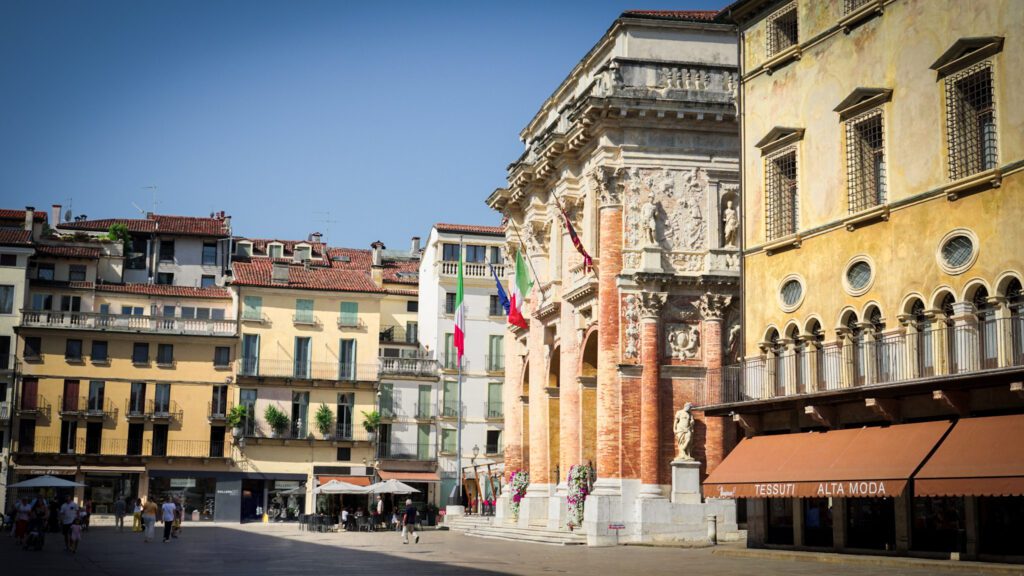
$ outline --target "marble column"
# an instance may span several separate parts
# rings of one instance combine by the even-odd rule
[[[661,443],[660,439],[659,388],[661,359],[659,335],[660,329],[660,313],[666,301],[666,294],[646,292],[641,295],[641,358],[643,365],[640,389],[641,398],[640,449],[640,472],[641,482],[640,497],[662,497],[658,479],[660,462],[659,455]]]
[[[598,337],[597,410],[597,470],[598,480],[617,480],[621,478],[620,427],[621,390],[618,371],[620,318],[619,293],[617,278],[622,268],[622,208],[620,191],[617,184],[605,169],[597,169],[592,177],[601,198],[600,217],[600,262],[598,272],[598,301],[600,330]],[[602,487],[616,493],[615,484],[602,483]]]
[[[560,472],[559,485],[564,484],[571,466],[581,463],[580,424],[582,416],[582,398],[581,389],[577,381],[579,364],[579,335],[575,325],[575,313],[573,307],[563,300],[560,313],[560,373],[559,426],[560,443],[559,462]]]
[[[703,350],[706,370],[710,374],[717,374],[721,372],[723,363],[722,336],[722,326],[724,314],[732,301],[732,296],[710,293],[706,293],[694,304],[700,313],[703,323]],[[726,425],[724,417],[711,417],[705,416],[704,421],[706,429],[705,446],[705,455],[706,473],[710,474],[724,458],[726,447]],[[705,383],[714,382],[721,378],[707,378]]]
[[[547,485],[550,476],[549,461],[547,386],[547,366],[543,323],[532,315],[529,319],[528,349],[530,361],[528,366],[529,390],[529,469],[531,486]],[[529,309],[533,311],[538,308],[537,298],[534,298]]]
[[[513,472],[523,468],[522,413],[521,396],[526,392],[522,389],[523,379],[524,358],[520,351],[521,346],[513,332],[507,331],[505,337],[505,368],[503,388],[504,424],[503,431],[504,455],[506,485]]]

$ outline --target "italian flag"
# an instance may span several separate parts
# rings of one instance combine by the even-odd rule
[[[463,265],[461,256],[458,263],[458,275],[455,308],[454,345],[457,351],[457,360],[461,367],[461,358],[463,357],[465,348],[465,315],[464,296]]]
[[[515,277],[515,281],[512,287],[511,302],[511,306],[508,318],[509,323],[524,329],[528,329],[528,323],[523,313],[524,302],[532,287],[532,283],[522,253],[517,251]]]

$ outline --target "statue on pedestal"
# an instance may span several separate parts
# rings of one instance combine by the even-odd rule
[[[641,208],[641,221],[644,229],[647,245],[653,246],[657,246],[657,216],[658,208],[654,198],[653,190],[649,195],[648,200]]]
[[[691,448],[693,435],[694,421],[692,414],[691,415],[692,404],[687,402],[682,410],[676,411],[673,428],[677,445],[677,455],[676,460],[683,461],[691,461],[695,460],[691,454]]]
[[[728,200],[723,214],[724,246],[730,248],[736,248],[736,239],[738,228],[738,218],[736,210],[733,207],[733,200]]]

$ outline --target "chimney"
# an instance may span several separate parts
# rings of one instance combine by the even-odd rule
[[[220,214],[223,222],[223,226],[226,234],[231,235],[231,216],[226,214],[222,211]]]
[[[385,249],[385,245],[379,240],[371,244],[372,252],[372,266],[378,267],[383,265],[383,250]]]
[[[30,206],[26,206],[25,211],[25,217],[24,226],[25,230],[32,231],[34,222],[34,207]],[[58,211],[59,214],[59,208]]]
[[[289,266],[287,263],[279,262],[273,262],[272,267],[272,283],[277,284],[289,284],[290,272]]]
[[[411,239],[410,256],[415,257],[419,255],[420,251],[420,237],[414,235]]]
[[[314,232],[310,234],[308,238],[310,242],[321,243],[322,241],[322,234],[319,232]]]
[[[51,208],[51,219],[50,226],[55,229],[61,222],[61,217],[62,205],[58,204],[53,204]]]

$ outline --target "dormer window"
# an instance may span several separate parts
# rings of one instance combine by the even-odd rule
[[[293,257],[294,261],[299,262],[303,262],[307,261],[311,259],[311,246],[307,244],[299,244],[294,247],[293,253]]]
[[[249,241],[239,241],[236,246],[236,255],[240,257],[247,258],[251,258],[252,254],[252,250],[253,244]]]
[[[268,256],[273,259],[283,258],[284,250],[283,244],[279,243],[269,243],[268,246]]]

